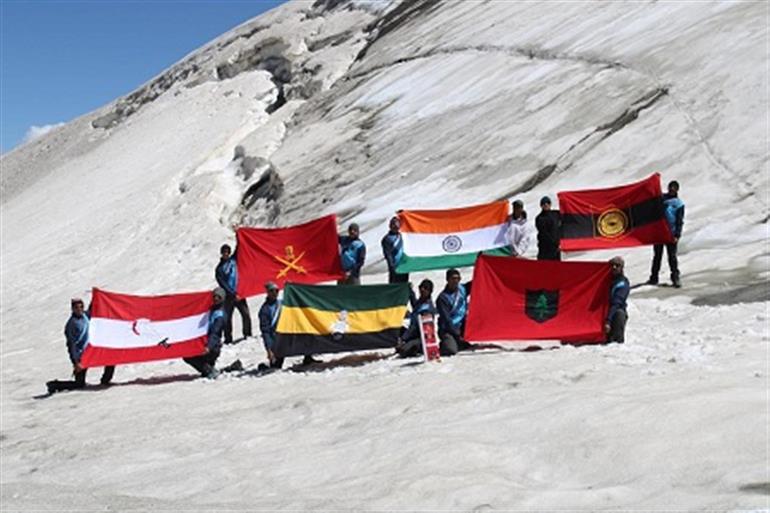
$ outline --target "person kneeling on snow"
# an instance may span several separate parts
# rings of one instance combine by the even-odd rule
[[[437,299],[437,310],[439,315],[438,326],[440,342],[440,355],[445,356],[451,356],[463,349],[471,347],[464,339],[465,322],[468,309],[468,297],[471,292],[472,280],[462,285],[460,272],[456,269],[449,269],[446,273],[446,279],[447,283],[444,290],[440,293]]]
[[[628,318],[626,310],[627,304],[627,300],[630,290],[630,285],[628,280],[624,275],[624,261],[622,257],[616,256],[609,261],[611,268],[612,278],[610,290],[610,306],[605,326],[605,331],[608,343],[613,342],[624,343],[625,326]]]
[[[212,291],[213,303],[209,311],[209,318],[208,322],[206,350],[203,354],[192,357],[184,358],[184,361],[200,372],[202,376],[214,379],[219,373],[215,367],[216,362],[220,354],[222,342],[222,337],[225,326],[225,319],[224,304],[226,293],[223,288],[218,287]]]
[[[72,298],[71,303],[71,315],[65,326],[64,333],[66,340],[66,344],[73,369],[74,380],[67,381],[55,380],[47,382],[48,393],[52,394],[59,391],[85,388],[87,368],[81,367],[80,362],[82,354],[88,342],[89,338],[90,310],[87,314],[84,308],[84,301],[79,298]],[[105,366],[100,382],[104,386],[109,385],[113,376],[115,368],[114,366]]]
[[[420,284],[418,288],[420,297],[416,297],[413,290],[410,290],[410,300],[411,310],[409,327],[401,337],[396,348],[397,353],[403,358],[415,356],[422,354],[422,341],[420,331],[420,315],[426,313],[436,314],[436,310],[431,297],[434,286],[432,281],[428,279],[424,279]]]

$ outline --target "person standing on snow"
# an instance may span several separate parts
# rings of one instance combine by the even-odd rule
[[[223,244],[220,249],[220,260],[215,269],[215,278],[219,286],[225,291],[226,295],[224,302],[225,323],[224,330],[224,344],[233,344],[232,327],[232,319],[235,307],[241,315],[243,335],[244,339],[252,336],[252,329],[249,309],[245,298],[242,298],[237,295],[237,265],[236,256],[231,254],[232,250],[228,244]]]
[[[436,305],[439,316],[438,327],[440,342],[440,355],[445,356],[451,356],[462,350],[471,347],[464,339],[465,322],[468,310],[468,297],[471,292],[472,280],[462,285],[460,272],[456,269],[448,269],[446,273],[446,287],[438,296]]]
[[[381,243],[383,254],[387,264],[389,274],[388,283],[403,283],[408,282],[409,277],[408,273],[397,273],[396,268],[403,256],[403,240],[400,231],[400,222],[398,217],[392,217],[389,223],[389,232],[382,238]]]
[[[89,339],[90,312],[85,312],[83,299],[78,298],[72,298],[71,303],[71,315],[66,324],[64,330],[66,345],[73,368],[74,380],[68,381],[54,380],[47,383],[48,394],[52,394],[61,391],[85,388],[87,369],[80,366],[81,357]],[[100,382],[104,386],[109,385],[114,374],[115,366],[105,366]]]
[[[268,356],[270,367],[275,368],[281,368],[283,362],[283,358],[277,358],[274,353],[274,349],[276,340],[276,327],[280,316],[282,301],[278,299],[279,289],[277,285],[273,282],[265,283],[266,297],[265,301],[261,307],[258,314],[260,330],[265,348]]]
[[[547,195],[540,199],[541,213],[537,216],[535,221],[538,234],[538,260],[561,260],[560,249],[561,227],[561,218],[559,210],[551,210],[551,200]]]
[[[626,309],[627,307],[627,300],[630,290],[630,285],[628,280],[624,274],[624,261],[622,257],[616,256],[609,261],[611,268],[612,278],[610,290],[610,307],[604,328],[607,335],[607,343],[613,342],[624,343],[625,326],[628,318]]]
[[[663,195],[664,213],[670,230],[673,237],[673,242],[665,244],[671,276],[672,285],[676,288],[681,288],[680,275],[677,256],[678,242],[681,236],[682,232],[684,216],[684,202],[678,197],[679,185],[678,181],[671,181],[668,185],[668,192]],[[655,244],[652,265],[651,274],[647,284],[658,285],[659,273],[661,267],[664,244]]]
[[[360,285],[360,273],[361,269],[364,264],[366,255],[366,248],[364,243],[359,237],[359,225],[355,223],[351,223],[348,229],[348,235],[343,235],[339,236],[339,242],[341,253],[341,261],[343,270],[345,273],[345,278],[338,281],[338,284],[353,285]]]
[[[436,314],[436,309],[431,298],[434,286],[432,281],[428,279],[424,279],[420,284],[418,288],[419,292],[419,297],[415,296],[414,291],[410,289],[410,300],[411,309],[409,326],[406,331],[400,338],[396,348],[398,355],[403,358],[415,356],[422,354],[423,350],[419,324],[420,324],[420,314],[427,313]]]
[[[532,242],[532,231],[530,225],[527,224],[527,214],[523,207],[523,202],[519,200],[515,200],[512,204],[513,211],[507,234],[513,256],[522,257]]]

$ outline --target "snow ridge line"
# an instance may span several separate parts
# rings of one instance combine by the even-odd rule
[[[531,60],[562,61],[566,62],[586,64],[594,66],[599,66],[603,69],[620,69],[627,70],[644,75],[646,74],[633,68],[622,62],[594,57],[576,56],[551,52],[547,50],[531,47],[512,47],[500,45],[467,45],[463,46],[451,46],[436,48],[412,55],[400,58],[390,62],[376,65],[348,76],[346,80],[361,78],[386,68],[410,62],[416,60],[424,59],[436,56],[470,52],[481,53],[502,53],[514,57],[521,57]]]

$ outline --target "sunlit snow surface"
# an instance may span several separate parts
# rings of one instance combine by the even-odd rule
[[[731,510],[768,508],[768,302],[695,307],[691,302],[725,303],[741,287],[761,286],[768,277],[767,71],[768,11],[765,3],[492,3],[440,3],[418,10],[368,47],[366,29],[398,4],[357,2],[328,10],[294,2],[225,34],[171,70],[195,63],[198,68],[111,129],[93,129],[90,122],[115,110],[112,104],[55,130],[2,157],[1,495],[3,511],[108,509],[440,509],[620,509]],[[451,207],[509,197],[543,168],[556,164],[556,170],[519,195],[534,218],[538,197],[568,189],[606,186],[640,179],[656,171],[681,182],[688,215],[680,247],[684,289],[642,287],[631,292],[626,345],[564,348],[549,342],[542,351],[524,352],[522,343],[488,348],[432,364],[385,358],[388,354],[328,355],[318,372],[281,372],[258,378],[252,372],[265,356],[258,339],[223,349],[222,364],[241,358],[247,371],[211,381],[196,379],[191,368],[178,361],[118,367],[113,388],[67,393],[37,400],[47,379],[66,378],[69,370],[62,334],[71,295],[87,295],[91,285],[128,293],[163,293],[211,288],[219,244],[232,241],[231,224],[246,185],[231,157],[240,143],[250,155],[269,160],[286,184],[276,224],[291,224],[331,212],[361,224],[370,255],[364,282],[382,282],[385,277],[378,246],[389,216],[398,208]],[[278,39],[277,48],[313,77],[277,112],[265,112],[279,94],[268,70],[249,69],[219,81],[216,68]],[[669,92],[611,135],[601,128],[661,87]],[[650,248],[623,250],[633,284],[648,278]],[[603,259],[616,252],[572,254],[569,259]],[[254,318],[262,297],[249,301]],[[441,284],[441,272],[426,274]]]

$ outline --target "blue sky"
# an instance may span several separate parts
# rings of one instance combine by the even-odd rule
[[[55,0],[0,0],[0,151],[5,152],[22,142],[31,129],[68,121],[128,93],[184,56],[231,28],[284,2],[284,0]]]

